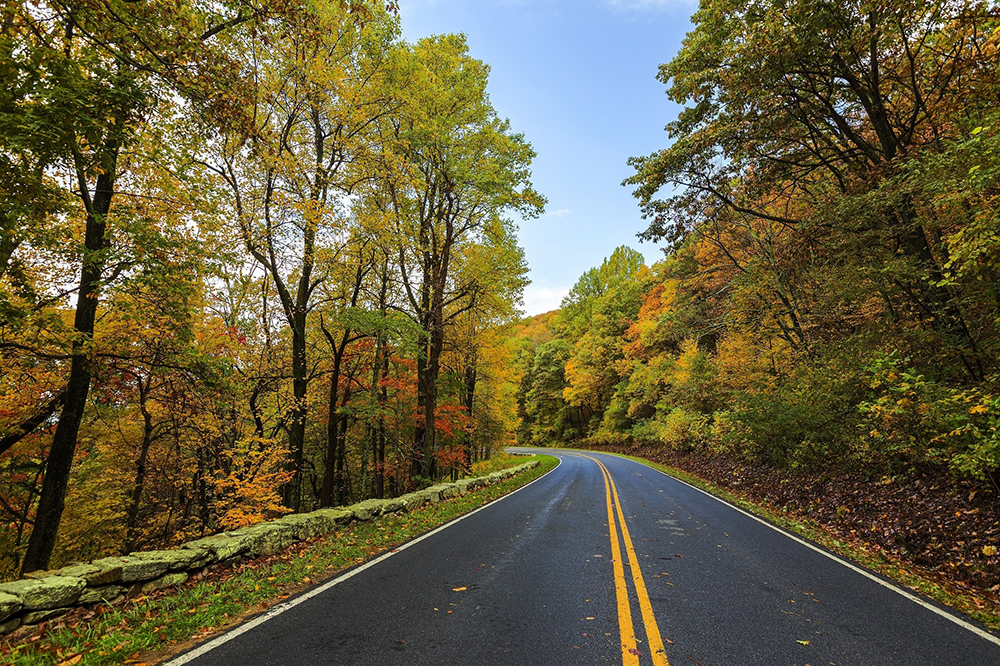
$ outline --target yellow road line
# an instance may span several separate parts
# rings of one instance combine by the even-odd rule
[[[633,622],[624,573],[623,559],[619,543],[618,532],[616,528],[613,509],[610,478],[603,465],[599,463],[605,483],[609,531],[614,574],[621,643],[623,666],[639,666]]]
[[[611,479],[611,484],[618,516],[621,527],[640,606],[641,613],[646,630],[647,642],[654,666],[669,666],[663,641],[651,605],[638,560],[627,526],[613,479]],[[610,471],[607,476],[610,480]]]
[[[617,490],[610,472],[600,460],[582,454],[578,454],[597,463],[601,469],[605,482],[609,521],[609,532],[612,546],[620,629],[622,641],[623,666],[638,666],[638,658],[635,651],[635,637],[623,568],[623,564],[612,504],[617,514],[632,574],[633,583],[636,590],[652,662],[654,666],[669,666],[662,638],[653,612],[636,553],[627,526]]]

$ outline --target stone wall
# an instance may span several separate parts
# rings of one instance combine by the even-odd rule
[[[231,564],[241,559],[276,554],[296,542],[332,533],[339,526],[355,521],[369,521],[385,514],[410,511],[426,504],[433,504],[503,480],[539,465],[537,460],[483,476],[438,485],[391,499],[371,499],[350,506],[324,509],[302,514],[290,514],[279,519],[198,539],[169,550],[134,552],[122,557],[107,557],[85,563],[75,563],[57,570],[33,572],[21,580],[0,584],[0,634],[8,633],[23,625],[36,624],[63,614],[77,606],[112,602],[124,596],[137,596],[186,582],[190,574],[212,564]]]

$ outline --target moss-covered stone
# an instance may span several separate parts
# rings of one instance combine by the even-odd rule
[[[397,498],[383,500],[382,515],[393,513],[404,509],[404,504]]]
[[[245,535],[237,531],[232,531],[209,536],[184,544],[181,549],[191,549],[206,550],[214,554],[214,561],[224,561],[249,552],[251,545],[251,540]]]
[[[107,585],[98,587],[89,587],[83,591],[77,601],[78,604],[109,603],[119,598],[125,592],[124,588],[118,585]]]
[[[0,593],[0,621],[4,621],[21,609],[22,603],[19,597],[6,593]]]
[[[188,575],[183,572],[175,572],[166,574],[160,578],[144,583],[140,588],[142,593],[147,594],[159,590],[183,584],[188,580]]]
[[[240,530],[241,534],[250,540],[250,553],[257,556],[274,554],[283,550],[298,540],[294,530],[291,526],[274,522],[264,523]]]
[[[439,501],[457,496],[459,493],[457,486],[454,484],[449,483],[447,484],[438,484],[419,492],[430,494],[434,498],[430,501],[435,504]]]
[[[426,498],[416,493],[408,493],[396,498],[396,501],[401,503],[403,510],[407,511],[411,511],[423,505],[427,501]]]
[[[337,523],[335,519],[327,514],[319,511],[301,514],[289,514],[275,521],[277,523],[287,525],[293,529],[298,539],[306,540],[334,532]]]
[[[42,570],[29,573],[24,576],[25,578],[38,580],[55,576],[64,576],[84,578],[89,574],[98,573],[100,570],[92,564],[88,563],[75,563],[59,569],[53,570]]]
[[[211,559],[212,555],[211,551],[197,548],[176,548],[178,549],[137,552],[129,553],[128,559],[144,560],[150,562],[165,563],[168,571],[186,570],[203,566]]]
[[[58,617],[67,613],[70,608],[56,608],[45,610],[31,611],[23,615],[21,620],[24,625],[34,625]]]
[[[0,623],[0,636],[11,632],[15,630],[21,626],[21,617],[15,617]]]
[[[124,563],[120,557],[109,557],[93,561],[89,564],[97,569],[97,573],[86,574],[82,576],[87,582],[88,586],[101,586],[121,581],[124,570]]]
[[[127,556],[118,558],[122,563],[123,567],[121,582],[125,584],[151,580],[164,574],[169,568],[170,560],[154,556],[150,557],[143,557],[138,554],[131,554]]]
[[[87,584],[83,579],[79,578],[59,576],[52,576],[41,579],[26,579],[0,584],[0,592],[13,596],[19,599],[24,609],[29,610],[44,610],[72,605],[80,595]]]
[[[322,509],[312,512],[311,515],[320,515],[332,520],[337,525],[344,525],[350,523],[354,518],[354,513],[350,508],[338,507],[336,508],[330,508]]]
[[[374,517],[381,515],[384,505],[384,500],[374,499],[369,499],[353,505],[349,507],[355,514],[355,519],[361,521],[366,521],[370,520]]]

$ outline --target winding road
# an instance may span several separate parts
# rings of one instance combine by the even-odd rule
[[[896,587],[877,576],[649,467],[610,455],[548,449],[562,461],[554,471],[506,497],[271,609],[264,615],[169,662],[172,666],[325,664],[421,664],[474,666],[482,664],[591,664],[719,666],[1000,665],[1000,639],[961,616]]]

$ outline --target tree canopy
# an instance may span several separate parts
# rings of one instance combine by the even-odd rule
[[[464,36],[447,35],[411,44],[401,41],[396,5],[379,2],[112,2],[6,2],[0,12],[0,268],[0,572],[4,577],[72,560],[164,546],[298,510],[397,494],[465,470],[512,438],[512,398],[499,331],[516,317],[526,270],[511,215],[537,215],[545,201],[530,185],[531,145],[492,108],[486,92],[489,67],[469,54]]]

